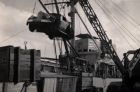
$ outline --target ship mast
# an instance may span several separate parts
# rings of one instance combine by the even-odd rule
[[[74,36],[75,34],[75,15],[76,11],[75,13],[75,7],[74,7],[76,3],[74,3],[78,0],[70,0],[71,12],[70,13],[71,21],[71,25],[73,32],[74,30]],[[78,76],[77,82],[76,86],[77,84],[76,88],[76,92],[81,92],[82,90],[82,71],[80,70],[77,76]],[[75,36],[71,41],[72,46],[75,48]]]
[[[72,28],[74,31],[74,36],[75,34],[75,11],[74,4],[75,6],[74,0],[70,0],[71,10],[71,16],[70,14],[71,20],[71,24]],[[74,48],[75,46],[75,36],[71,42]]]

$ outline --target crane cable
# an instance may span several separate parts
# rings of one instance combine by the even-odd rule
[[[57,14],[60,14],[59,7],[57,4],[57,0],[54,0],[56,9]]]
[[[128,31],[122,24],[120,27],[123,31],[127,30],[125,31]],[[120,23],[115,16],[112,16],[113,18],[111,19],[115,20],[113,19],[114,17],[115,19],[118,23],[116,24],[120,24]],[[130,38],[135,42],[135,44],[139,45],[131,36],[130,37],[128,33],[127,33]],[[104,8],[101,9],[104,9],[105,12],[105,8],[109,11],[105,6]],[[100,1],[99,2],[103,5]],[[125,30],[122,29],[124,28]],[[107,11],[106,12],[107,14]],[[110,15],[109,14],[109,16],[110,16]],[[131,35],[132,35],[132,34],[131,33]]]
[[[120,6],[113,2],[113,0],[110,1],[113,3],[117,8],[118,6],[118,9],[122,11],[123,13],[124,11],[124,15],[125,14],[134,22],[133,25],[137,24],[135,25],[139,25],[140,24],[136,22],[133,18],[133,17],[130,16],[127,12],[123,10]],[[134,23],[135,23],[135,24],[134,24]]]
[[[26,31],[24,30],[19,32],[18,32],[14,34],[0,42],[0,44],[11,39],[24,32]]]
[[[93,39],[91,32],[89,30],[81,17],[76,8],[75,9],[77,14],[81,21],[85,27],[88,33],[95,44],[99,51],[100,53],[101,51],[101,49],[100,48],[95,41],[95,39]]]
[[[121,9],[118,5],[111,0],[112,3],[111,4],[116,7],[112,8],[115,9],[115,12],[118,12],[116,13],[122,15],[120,16],[124,18],[135,27],[136,27],[134,19],[133,20],[127,15],[127,16],[126,18],[126,13],[124,13],[125,11]],[[105,3],[111,3],[109,1],[105,0],[102,1]],[[129,19],[127,18],[129,17]],[[130,19],[131,19],[131,20],[130,21]],[[132,23],[132,21],[133,21],[133,22]]]
[[[110,14],[108,14],[100,4],[95,0],[95,1],[97,4],[107,16],[110,20],[111,18],[111,22],[116,26],[114,23],[118,24],[116,22],[116,21],[113,20],[111,16],[110,18]],[[128,44],[132,49],[133,47],[126,38],[125,35],[124,36],[120,30],[119,31],[124,39],[125,39]],[[123,30],[120,26],[119,27]],[[118,28],[118,27],[117,26],[117,28]]]
[[[61,56],[62,53],[62,39],[56,38],[57,43],[59,50]],[[60,41],[59,42],[59,40],[60,40]]]
[[[126,32],[128,36],[135,42],[135,44],[137,44],[138,46],[140,46],[140,44],[139,43],[140,43],[140,41],[139,40],[137,40],[137,38],[124,25],[119,22],[119,20],[115,16],[112,16],[116,21],[118,21],[118,23],[122,26],[122,28],[124,28],[126,31],[128,31]],[[106,8],[109,11],[104,5],[103,3],[101,3],[101,1],[99,1],[100,3],[104,6],[104,8]],[[136,42],[139,42],[139,43]],[[130,35],[132,35],[130,36]],[[133,36],[131,37],[131,36]],[[124,30],[123,30],[124,31]],[[128,33],[127,32],[128,32]],[[133,37],[133,38],[132,38]]]
[[[57,47],[56,42],[57,42],[59,49],[60,55],[62,52],[62,48],[59,42],[59,39],[57,38],[55,39],[54,37],[53,42],[54,48],[56,59],[57,57]],[[51,3],[55,3],[55,5],[57,13],[58,15],[60,13],[59,8],[57,4],[57,0],[52,0]],[[54,13],[54,6],[52,4],[52,7],[48,7],[52,9],[52,13]],[[48,4],[48,0],[47,0],[47,2]]]
[[[121,7],[117,8],[120,10],[119,12],[116,8],[115,7],[116,11],[118,11],[118,14],[120,13],[120,15],[124,18],[130,23],[135,27],[133,28],[137,28],[135,29],[140,30],[136,27],[138,26],[136,26],[129,20],[123,15],[125,14],[122,14],[122,12],[120,12],[121,10],[124,12],[125,11],[120,8]],[[126,30],[128,30],[129,33],[132,37],[133,35],[133,39],[134,37],[136,41],[140,43],[140,42],[128,29],[123,25],[124,26]],[[129,19],[130,17],[132,21],[133,20],[135,22],[133,18],[132,20],[132,17],[126,13],[129,17]],[[114,3],[113,2],[112,0],[111,0],[113,4],[117,7],[117,6],[119,6]],[[105,1],[106,1],[107,0],[105,0]],[[108,3],[108,2],[107,1],[107,3]]]
[[[56,59],[57,59],[57,49],[56,51],[57,47],[56,49],[55,37],[53,40],[54,51]]]
[[[79,17],[78,21],[77,25],[79,29],[80,33],[79,32],[77,33],[81,34],[81,26],[80,28],[81,24],[81,21],[79,19],[80,19]],[[80,16],[78,15],[77,13],[78,17]]]
[[[129,30],[124,25],[120,24],[119,20],[116,17],[114,17],[115,20],[118,21],[119,24],[125,29],[124,31],[126,30],[126,31],[128,31],[126,32],[128,35],[130,34],[131,36],[129,36],[135,42],[135,44],[137,44],[138,46],[140,46],[139,42],[140,43],[139,40],[138,40],[139,43],[137,43],[136,39],[134,39],[136,37],[132,33],[129,32]],[[131,36],[133,36],[131,37]],[[128,32],[128,33],[127,32]],[[129,34],[128,33],[129,33]],[[133,37],[133,38],[132,38]]]
[[[57,0],[54,0],[55,5],[57,14],[60,14],[60,10],[58,5],[57,4]],[[57,37],[56,39],[59,49],[60,54],[62,54],[62,48],[59,42],[59,39]]]
[[[32,14],[34,14],[36,7],[36,1],[35,1],[32,12]]]
[[[115,16],[111,16],[111,19],[124,31],[126,30],[127,31],[124,27],[124,26],[120,25],[120,22],[118,20],[116,20],[116,17]],[[100,4],[102,4],[104,6],[104,8],[102,8],[106,12],[106,14],[108,14],[106,10],[108,10],[108,12],[111,12],[99,0]],[[137,44],[138,45],[137,42],[131,36],[129,36],[129,34],[127,33],[127,36],[129,36],[129,38],[131,38],[131,40],[133,40],[135,42],[135,44]],[[120,31],[120,33],[124,34]],[[131,47],[133,47],[132,44]],[[128,42],[130,41],[127,40]],[[107,9],[105,10],[105,8]],[[123,35],[125,37],[125,35]],[[107,15],[110,16],[110,15]],[[114,20],[115,17],[115,20]],[[128,39],[126,38],[126,39]],[[110,13],[109,13],[110,14]],[[109,19],[110,19],[110,18]],[[116,20],[116,21],[115,20]],[[117,21],[117,22],[116,22]],[[124,29],[123,29],[124,28]],[[125,29],[125,30],[124,29]],[[130,43],[129,43],[130,44]]]

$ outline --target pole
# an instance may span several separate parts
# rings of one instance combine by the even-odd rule
[[[71,63],[69,55],[68,46],[65,39],[63,39],[65,48],[66,50],[66,54],[68,65],[67,70],[68,68],[68,73],[71,73],[71,66],[70,68],[71,64]]]
[[[74,31],[74,36],[75,34],[75,6],[74,8],[75,4],[75,0],[70,0],[71,10],[71,15],[70,13],[71,19],[71,26]],[[80,70],[78,74],[76,74],[78,77],[76,85],[76,92],[81,92],[82,90],[82,71]],[[71,41],[72,46],[75,48],[75,39],[74,37]]]
[[[74,1],[74,0],[69,1],[71,2],[70,6],[71,4],[71,22],[72,30],[74,30],[74,36],[75,34],[75,9],[74,4],[75,6]],[[71,41],[72,44],[75,49],[75,39],[74,37]]]
[[[2,92],[7,92],[8,84],[9,83],[3,82],[2,88]]]

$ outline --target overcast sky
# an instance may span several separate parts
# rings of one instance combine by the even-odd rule
[[[134,49],[138,49],[140,46],[140,18],[140,11],[139,13],[140,5],[140,0],[89,0],[106,32],[110,39],[112,39],[114,44],[116,45],[117,51],[117,52],[122,59],[122,53],[126,52],[129,50]],[[27,20],[32,14],[33,9],[35,1],[36,1],[36,6],[35,13],[36,13],[41,9],[39,4],[37,0],[5,0],[0,0],[0,30],[0,46],[10,45],[19,46],[23,48],[24,46],[24,41],[28,41],[27,47],[30,48],[40,49],[42,51],[42,55],[44,56],[50,57],[54,56],[54,52],[53,48],[52,41],[48,39],[48,37],[44,34],[37,33],[33,33],[29,32],[27,25],[26,27],[26,22]],[[76,34],[81,33],[85,33],[86,31],[82,24],[77,16],[76,17]],[[94,35],[95,34],[86,17],[81,9],[81,8],[77,3],[76,7],[80,13],[83,19],[88,26],[88,27]]]

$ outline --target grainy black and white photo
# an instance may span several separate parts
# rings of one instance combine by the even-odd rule
[[[0,69],[0,92],[140,92],[140,11],[139,13],[140,5],[140,0],[0,0]]]

